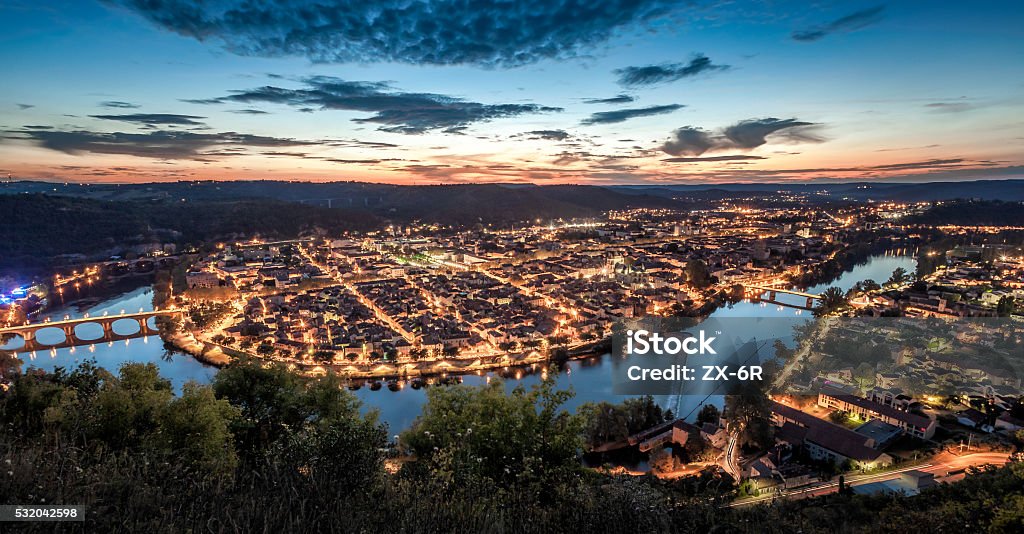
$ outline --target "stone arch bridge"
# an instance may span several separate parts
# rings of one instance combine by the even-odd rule
[[[149,326],[148,318],[160,316],[178,316],[184,313],[183,309],[170,308],[169,309],[127,314],[106,315],[56,321],[48,321],[0,328],[0,340],[12,334],[21,337],[24,342],[21,347],[9,349],[15,352],[30,352],[79,346],[144,337],[159,334],[158,330]],[[102,336],[94,339],[85,339],[76,334],[76,327],[83,324],[98,324],[102,329]],[[35,335],[42,329],[56,329],[64,332],[64,339],[56,343],[43,343]],[[125,320],[135,321],[139,326],[137,331],[127,334],[117,333],[114,329],[114,323]]]

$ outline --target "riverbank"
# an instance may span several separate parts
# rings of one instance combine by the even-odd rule
[[[546,355],[536,351],[488,355],[471,358],[458,358],[394,362],[350,362],[344,364],[306,361],[292,358],[268,358],[229,347],[198,340],[192,333],[178,333],[163,340],[176,350],[186,353],[203,363],[221,368],[229,364],[234,359],[239,357],[281,362],[308,376],[318,376],[331,372],[347,379],[359,380],[374,379],[405,379],[438,377],[476,374],[509,368],[523,368],[540,364],[563,363],[567,361],[587,358],[610,351],[611,337],[563,349],[558,349]]]

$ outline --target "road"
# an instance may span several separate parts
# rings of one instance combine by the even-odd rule
[[[737,461],[736,452],[738,441],[738,433],[731,433],[729,439],[724,457],[723,468],[726,472],[733,476],[736,481],[741,481],[742,473]]]
[[[985,452],[959,456],[948,453],[943,453],[926,462],[880,473],[846,476],[846,485],[855,486],[872,482],[881,482],[896,479],[903,473],[914,470],[918,470],[934,474],[936,481],[951,482],[964,478],[963,469],[985,465],[1004,465],[1009,459],[1009,453]],[[797,499],[827,495],[838,491],[838,477],[834,477],[830,481],[813,484],[809,486],[737,500],[729,504],[730,508],[770,502],[778,498]]]
[[[816,341],[826,337],[831,327],[831,321],[827,318],[822,318],[818,323],[815,333],[811,339],[801,340],[801,344],[797,351],[792,355],[779,374],[773,384],[775,388],[780,388],[784,391],[787,380],[799,364],[810,358],[810,351]]]

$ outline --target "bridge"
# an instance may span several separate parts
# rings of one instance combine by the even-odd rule
[[[822,299],[821,295],[798,291],[775,286],[770,284],[749,284],[744,286],[745,292],[748,297],[757,300],[761,300],[779,305],[802,309],[813,310],[815,306],[815,300]],[[781,293],[801,297],[806,299],[806,306],[801,306],[791,303],[779,301],[776,296]],[[765,293],[769,294],[767,299],[762,298]]]
[[[105,315],[93,317],[85,316],[81,318],[25,324],[0,328],[0,340],[10,335],[20,336],[24,342],[21,347],[14,349],[6,349],[16,352],[30,352],[95,344],[101,342],[111,342],[149,336],[159,334],[158,330],[150,327],[147,321],[150,317],[180,315],[184,313],[184,309],[170,308],[169,309],[127,314]],[[84,339],[76,334],[76,327],[83,324],[98,324],[102,329],[102,336],[94,339]],[[65,338],[61,341],[53,344],[43,343],[37,339],[37,334],[40,330],[53,328],[62,331]],[[114,331],[114,323],[123,320],[135,321],[140,327],[137,331],[127,334],[121,334]]]

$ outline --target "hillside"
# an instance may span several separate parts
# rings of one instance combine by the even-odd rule
[[[30,194],[26,195],[0,195],[0,211],[4,216],[0,229],[0,269],[29,269],[48,265],[52,257],[67,254],[97,255],[129,249],[135,245],[155,242],[184,244],[224,238],[253,236],[286,237],[317,231],[336,233],[348,230],[365,230],[378,226],[380,219],[370,214],[354,210],[335,210],[268,199],[229,201],[112,201]]]

